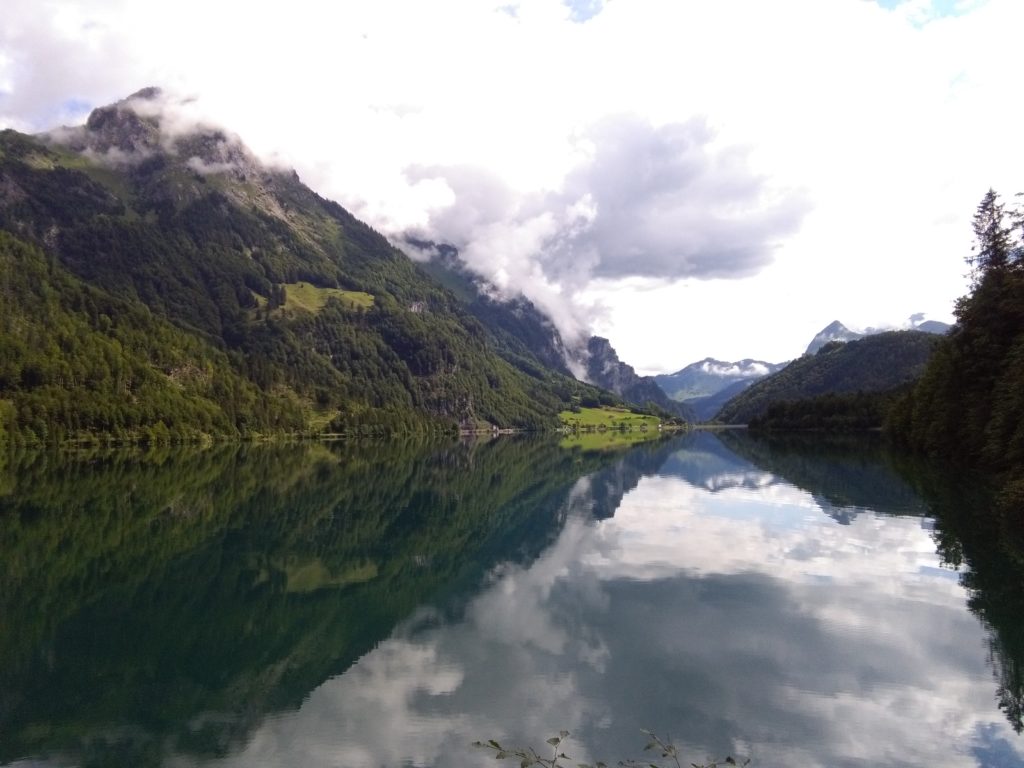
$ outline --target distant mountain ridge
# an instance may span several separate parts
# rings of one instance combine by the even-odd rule
[[[408,236],[404,241],[419,254],[429,254],[429,260],[419,262],[420,268],[431,276],[462,300],[470,313],[494,334],[497,344],[496,349],[501,356],[518,367],[544,366],[567,376],[572,376],[569,366],[570,355],[559,332],[550,319],[523,295],[507,300],[495,299],[481,284],[480,280],[464,266],[455,247],[447,244],[440,244]]]
[[[702,360],[689,365],[672,374],[664,374],[653,377],[666,394],[674,400],[681,401],[713,395],[738,382],[752,382],[778,370],[785,365],[751,359],[729,362],[708,357]]]
[[[748,358],[740,361],[728,362],[709,357],[686,366],[673,374],[664,374],[653,377],[658,386],[673,400],[680,402],[692,409],[697,421],[705,421],[711,418],[726,401],[758,380],[781,369],[786,363],[772,363]]]
[[[861,332],[851,330],[838,320],[835,320],[816,334],[806,348],[805,354],[814,354],[823,346],[834,341],[846,342],[899,329],[870,327]],[[921,315],[914,315],[909,320],[910,326],[908,330],[912,330],[941,335],[947,333],[952,326],[942,322],[931,320],[921,320]]]

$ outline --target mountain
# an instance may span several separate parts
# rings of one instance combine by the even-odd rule
[[[462,264],[454,247],[408,237],[406,242],[421,255],[426,255],[430,258],[420,267],[460,297],[468,311],[494,335],[497,352],[512,364],[528,372],[541,365],[568,376],[572,375],[570,365],[578,370],[588,382],[615,395],[627,404],[644,407],[651,403],[670,414],[693,420],[694,412],[668,399],[653,377],[640,377],[632,367],[622,362],[608,340],[601,337],[589,337],[585,350],[567,349],[558,331],[547,317],[530,301],[521,295],[511,299],[499,299],[485,282],[475,276]],[[608,396],[595,398],[607,401]]]
[[[655,376],[655,380],[665,393],[673,400],[682,401],[713,395],[738,382],[753,382],[782,368],[785,364],[774,364],[752,359],[746,359],[735,362],[726,362],[709,357],[689,365],[674,373]]]
[[[28,442],[116,437],[155,440],[321,431],[359,433],[485,426],[535,428],[557,425],[557,413],[594,389],[567,376],[563,365],[519,347],[515,363],[509,342],[486,327],[455,294],[341,206],[314,193],[293,172],[263,165],[238,139],[215,127],[184,127],[171,102],[158,89],[146,89],[118,103],[94,110],[85,125],[38,136],[0,131],[0,373],[0,429]]]
[[[832,341],[850,341],[894,330],[890,328],[867,328],[863,333],[852,331],[837,320],[831,323],[814,336],[804,354],[814,354],[823,346]],[[931,320],[923,320],[921,314],[915,314],[908,319],[909,329],[939,335],[945,335],[950,330],[951,326],[943,322]]]
[[[760,379],[783,368],[785,363],[776,364],[750,359],[727,363],[710,357],[689,365],[672,374],[664,374],[653,377],[656,383],[671,399],[682,403],[692,410],[694,417],[699,421],[708,421],[730,399]]]
[[[924,332],[940,335],[944,335],[948,333],[952,326],[948,324],[938,321],[928,320],[920,323],[914,326],[914,329]]]
[[[644,406],[650,403],[669,413],[691,421],[696,420],[693,412],[687,407],[670,399],[658,385],[654,377],[638,375],[633,367],[621,361],[608,340],[602,337],[593,336],[587,341],[586,356],[586,380],[597,386],[615,393],[629,403]]]
[[[765,413],[771,404],[802,400],[827,395],[839,395],[887,391],[913,381],[920,376],[939,339],[935,335],[916,331],[890,331],[847,342],[833,341],[823,346],[814,355],[804,355],[781,370],[759,381],[729,401],[715,419],[725,423],[747,423]]]
[[[865,334],[852,331],[842,324],[840,321],[836,320],[829,324],[815,335],[806,349],[805,354],[812,355],[816,353],[820,348],[829,343],[835,341],[850,341],[863,338]]]

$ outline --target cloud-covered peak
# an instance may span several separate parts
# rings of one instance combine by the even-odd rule
[[[44,134],[44,138],[66,146],[100,161],[121,166],[136,164],[160,152],[176,155],[193,171],[203,174],[237,171],[252,173],[260,171],[260,163],[237,136],[220,127],[199,112],[194,99],[173,94],[158,87],[150,86],[114,103],[93,109],[83,126],[59,128]]]

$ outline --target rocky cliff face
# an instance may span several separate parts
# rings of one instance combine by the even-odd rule
[[[651,402],[670,413],[692,420],[694,415],[688,408],[671,400],[658,385],[653,377],[638,375],[633,367],[621,361],[608,339],[594,336],[587,341],[586,377],[589,382],[616,393],[628,402],[639,405],[644,405]]]

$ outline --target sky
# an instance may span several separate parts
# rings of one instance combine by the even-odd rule
[[[643,373],[671,372],[707,356],[780,362],[800,355],[815,333],[836,318],[853,328],[902,326],[913,313],[949,323],[954,300],[966,292],[971,215],[990,186],[1009,199],[1024,188],[1024,153],[1018,150],[1019,31],[1024,28],[1024,4],[1016,0],[727,0],[440,0],[177,2],[6,0],[0,36],[0,126],[33,132],[82,123],[90,111],[152,84],[189,99],[192,113],[238,134],[260,157],[295,168],[303,180],[397,241],[408,234],[456,245],[469,267],[508,296],[522,292],[547,312],[570,342],[595,332],[608,337],[622,358]]]

